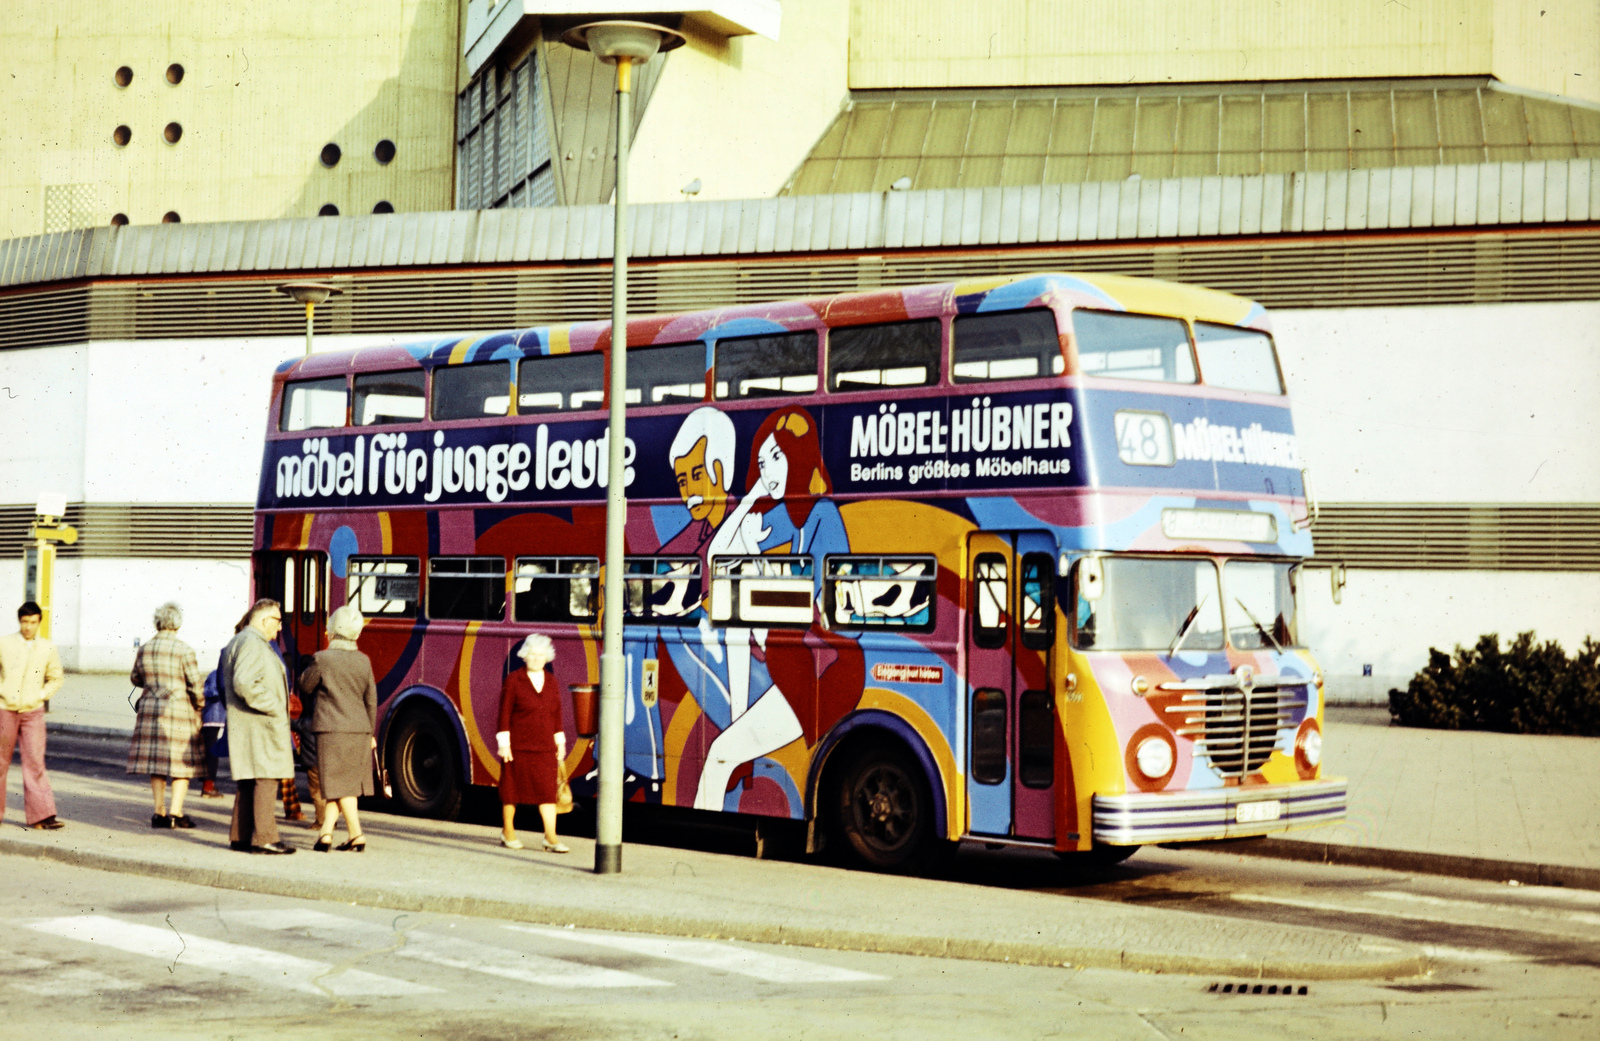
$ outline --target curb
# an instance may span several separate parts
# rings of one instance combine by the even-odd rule
[[[145,861],[107,853],[46,846],[0,837],[0,854],[35,857],[98,870],[291,898],[350,903],[407,911],[484,917],[549,925],[856,951],[1071,968],[1102,968],[1151,973],[1230,976],[1257,979],[1305,979],[1326,980],[1423,976],[1430,968],[1429,958],[1419,951],[1363,962],[1303,962],[1284,959],[1184,954],[871,931],[844,931],[789,925],[763,925],[684,916],[545,906],[479,897],[408,893],[367,885],[293,879],[242,870],[189,867]]]
[[[1513,881],[1520,884],[1600,890],[1600,869],[1513,861],[1423,852],[1271,838],[1259,838],[1190,844],[1185,847],[1250,856],[1347,866],[1376,868],[1495,882]]]

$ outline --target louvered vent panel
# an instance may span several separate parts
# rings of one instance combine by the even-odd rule
[[[79,529],[79,539],[75,545],[59,547],[59,557],[228,559],[249,558],[253,534],[253,510],[249,504],[96,504],[70,503],[65,521]],[[33,518],[33,506],[0,506],[0,556],[20,556]]]
[[[1368,569],[1600,571],[1600,506],[1577,505],[1432,504],[1325,504],[1312,532],[1317,560],[1343,560],[1348,566]]]
[[[1558,235],[1420,236],[1379,240],[1230,243],[1164,247],[1131,246],[858,256],[841,254],[712,262],[636,262],[630,266],[630,312],[660,313],[1041,270],[1073,270],[1155,277],[1231,291],[1278,309],[1600,299],[1600,232]],[[347,293],[317,308],[317,332],[401,334],[447,331],[488,331],[542,323],[604,319],[610,312],[610,268],[599,263],[583,266],[429,270],[424,274],[331,276]],[[299,335],[304,315],[273,290],[283,276],[268,280],[115,282],[0,298],[0,348],[71,344],[92,340]]]

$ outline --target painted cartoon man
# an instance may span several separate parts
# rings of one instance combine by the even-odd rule
[[[737,440],[733,422],[717,408],[707,406],[695,410],[686,417],[671,445],[669,454],[679,493],[690,515],[691,521],[664,545],[660,552],[665,555],[703,555],[729,509]]]

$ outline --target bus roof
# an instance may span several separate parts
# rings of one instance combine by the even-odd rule
[[[1251,300],[1225,292],[1161,280],[1112,274],[1043,272],[975,279],[717,308],[677,314],[651,314],[628,319],[630,347],[782,332],[793,328],[869,324],[935,316],[951,310],[960,313],[1013,310],[1057,304],[1078,308],[1157,314],[1271,331],[1265,310]],[[461,364],[595,350],[609,345],[611,321],[595,320],[481,334],[455,335],[396,345],[324,353],[287,360],[278,366],[277,374],[310,377],[355,371]]]

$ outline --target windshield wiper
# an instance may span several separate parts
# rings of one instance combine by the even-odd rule
[[[1279,653],[1283,653],[1284,649],[1277,639],[1264,627],[1243,601],[1236,597],[1236,601],[1243,610],[1260,633],[1269,641]]]
[[[1209,597],[1209,592],[1194,606],[1186,617],[1173,641],[1169,646],[1166,657],[1171,657],[1180,646],[1189,632],[1191,627],[1197,619],[1200,611]]]

